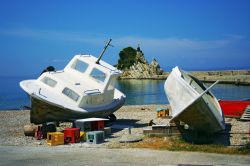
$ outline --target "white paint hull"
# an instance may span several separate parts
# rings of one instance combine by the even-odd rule
[[[125,100],[125,98],[121,98],[120,100],[117,100],[104,107],[100,107],[93,109],[82,109],[82,111],[80,111],[63,107],[62,105],[58,105],[54,103],[51,103],[37,96],[32,95],[31,98],[31,108],[30,119],[31,123],[37,124],[41,124],[46,122],[57,121],[73,121],[78,119],[93,118],[93,117],[100,118],[106,118],[117,110],[124,104]]]
[[[188,125],[190,129],[200,132],[213,133],[220,131],[225,129],[224,115],[216,98],[210,91],[206,91],[206,87],[198,80],[192,76],[187,74],[179,69],[178,67],[175,67],[170,74],[167,79],[164,86],[165,92],[166,94],[172,109],[172,121],[178,122],[183,122]]]
[[[50,100],[52,99],[46,96],[52,96],[52,94],[48,95],[45,90],[39,93],[37,91],[41,88],[37,85],[36,84],[37,89],[35,94],[34,91],[35,90],[30,88],[26,86],[31,84],[31,82],[24,81],[20,83],[20,85],[26,92],[30,97],[31,102],[31,106],[30,119],[31,123],[39,124],[47,122],[56,121],[72,121],[78,119],[97,117],[100,118],[105,118],[116,111],[117,110],[124,104],[126,98],[123,93],[116,89],[115,92],[115,97],[111,103],[102,106],[98,106],[90,108],[82,108],[72,105],[68,105],[67,103],[61,102],[64,99],[60,99],[60,96],[57,96],[57,100]]]
[[[25,80],[20,82],[21,88],[30,96],[31,102],[31,111],[30,115],[31,122],[37,124],[54,121],[70,121],[79,119],[95,117],[102,118],[107,117],[117,110],[124,104],[126,96],[114,87],[117,78],[122,72],[118,70],[109,64],[101,60],[97,63],[97,58],[90,55],[75,55],[73,58],[63,70],[42,73],[38,79],[34,80]]]

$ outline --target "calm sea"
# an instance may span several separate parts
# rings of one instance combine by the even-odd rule
[[[125,105],[134,105],[155,104],[167,104],[168,102],[164,90],[164,80],[119,80],[116,87],[126,94],[127,97]],[[30,104],[28,96],[24,92],[19,85],[20,80],[29,79],[33,77],[0,77],[0,110],[4,110],[19,109],[23,106]],[[218,99],[239,99],[250,98],[250,86],[238,86],[226,84],[218,84],[211,90]]]

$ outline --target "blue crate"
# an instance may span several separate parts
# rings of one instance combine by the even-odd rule
[[[88,144],[89,143],[98,144],[104,142],[104,137],[105,139],[104,132],[105,131],[90,131],[92,132],[87,132],[87,136],[86,136]]]

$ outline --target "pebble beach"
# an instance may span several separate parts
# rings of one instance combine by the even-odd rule
[[[0,140],[0,145],[21,146],[48,146],[44,140],[37,140],[33,137],[25,136],[23,130],[24,125],[30,124],[30,110],[18,110],[16,111],[0,111],[0,131],[1,135]],[[132,106],[124,106],[114,113],[117,117],[117,121],[113,125],[121,125],[131,127],[131,131],[133,135],[137,135],[143,137],[143,128],[148,126],[149,121],[152,120],[157,124],[167,124],[170,119],[166,118],[157,118],[156,113],[156,108],[168,108],[168,105],[136,105]],[[246,145],[249,141],[249,122],[245,122],[232,118],[226,118],[226,123],[231,129],[224,133],[228,136],[229,146],[242,146]],[[83,143],[73,144],[69,147],[80,146],[93,147],[93,146],[109,148],[116,147],[122,147],[120,142],[121,137],[129,133],[126,129],[121,129],[119,130],[112,130],[112,134],[105,138],[105,142],[101,144],[95,145],[91,145],[87,143]],[[61,123],[58,130],[63,130],[64,127],[71,127],[71,123]],[[59,145],[62,146],[70,146],[68,145]]]

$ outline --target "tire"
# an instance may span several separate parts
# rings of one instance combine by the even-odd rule
[[[109,121],[113,122],[117,120],[116,116],[114,114],[110,114],[107,118],[109,119]]]

